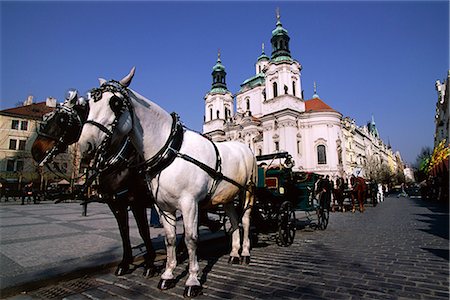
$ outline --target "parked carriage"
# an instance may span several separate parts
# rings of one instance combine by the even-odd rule
[[[281,246],[288,246],[292,244],[294,239],[297,225],[296,215],[295,211],[304,211],[308,213],[315,212],[317,215],[317,227],[324,230],[327,226],[329,213],[324,201],[319,201],[315,199],[315,185],[321,175],[313,173],[305,172],[296,172],[292,171],[293,164],[290,155],[286,152],[282,152],[268,155],[257,156],[257,161],[273,161],[277,159],[285,160],[276,165],[263,163],[258,166],[258,179],[256,187],[256,194],[255,205],[252,216],[252,222],[257,232],[277,232],[277,243]]]

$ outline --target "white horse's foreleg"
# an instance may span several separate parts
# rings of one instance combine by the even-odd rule
[[[238,217],[237,213],[232,202],[223,205],[225,212],[230,219],[231,224],[232,240],[231,250],[230,254],[229,263],[239,263],[240,237],[239,224]]]
[[[242,218],[243,234],[243,238],[242,251],[241,255],[243,260],[243,263],[248,264],[250,261],[250,225],[251,211],[253,206],[254,200],[254,195],[253,190],[247,190],[245,193],[245,198],[244,213]]]
[[[182,205],[181,211],[182,210],[184,226],[185,236],[185,244],[188,251],[189,261],[189,276],[185,284],[186,285],[184,293],[184,297],[195,297],[200,293],[201,289],[201,285],[198,279],[199,266],[197,256],[196,254],[198,237],[198,203],[194,199],[190,199],[190,200],[183,203],[188,203],[188,205]]]
[[[164,272],[161,276],[160,284],[157,286],[161,289],[168,289],[174,287],[175,283],[173,272],[176,267],[177,263],[176,258],[176,217],[175,213],[171,213],[166,211],[162,211],[160,215],[160,220],[164,228],[165,232],[165,240],[167,255],[166,267]]]

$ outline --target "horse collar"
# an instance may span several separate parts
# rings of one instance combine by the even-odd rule
[[[175,113],[171,113],[172,118],[173,120],[170,134],[164,146],[151,158],[147,160],[143,164],[143,171],[151,178],[169,166],[173,162],[176,157],[178,152],[181,148],[183,141],[184,131],[183,126],[179,120],[179,116]]]

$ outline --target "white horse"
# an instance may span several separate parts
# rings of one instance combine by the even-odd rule
[[[198,206],[204,207],[223,204],[225,211],[230,218],[233,227],[230,263],[250,263],[250,244],[249,235],[251,210],[254,200],[254,185],[257,173],[255,156],[247,146],[238,142],[230,142],[214,143],[197,133],[183,128],[175,114],[169,114],[156,104],[128,88],[134,75],[135,67],[120,81],[107,81],[100,79],[101,86],[90,91],[89,114],[79,139],[80,149],[83,156],[91,157],[94,153],[99,167],[111,167],[111,160],[105,161],[101,153],[106,151],[110,153],[115,148],[119,156],[125,142],[131,142],[145,161],[140,167],[159,209],[166,236],[167,260],[165,269],[158,286],[161,290],[175,286],[173,271],[177,265],[175,249],[176,237],[176,210],[182,212],[185,234],[185,242],[189,257],[189,276],[186,281],[185,296],[194,297],[202,290],[198,277],[199,267],[196,254],[198,235]],[[239,229],[239,219],[232,203],[236,196],[241,196],[243,206],[242,223],[243,230],[242,249]]]

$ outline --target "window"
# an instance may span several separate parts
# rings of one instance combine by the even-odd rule
[[[17,162],[16,160],[16,171],[23,171],[24,162],[22,160],[18,160]]]
[[[279,143],[277,140],[275,143],[275,151],[279,151]]]
[[[273,91],[274,97],[277,97],[278,96],[277,83],[275,82],[273,82]]]
[[[28,121],[21,121],[21,125],[20,129],[26,131],[28,130]]]
[[[248,112],[250,109],[250,102],[248,98],[246,100],[246,108]]]
[[[19,128],[19,121],[17,120],[12,120],[12,122],[11,129],[18,130]]]
[[[318,145],[317,148],[317,150],[318,164],[325,164],[327,163],[326,158],[326,149],[324,145]]]
[[[6,171],[12,172],[14,171],[15,161],[16,160],[8,159],[7,162],[7,166]]]
[[[220,114],[219,110],[217,110],[216,113],[217,119],[221,118],[220,117],[219,118]]]
[[[15,139],[10,139],[9,145],[9,149],[12,150],[16,150],[17,146],[17,140]]]
[[[25,150],[26,142],[26,140],[20,140],[19,142],[19,146],[18,150],[23,150],[21,151]]]
[[[210,110],[210,121],[213,120],[213,111],[211,107]]]
[[[297,153],[300,154],[300,141],[297,141]]]
[[[296,96],[296,91],[295,86],[296,82],[294,81],[293,80],[292,85],[293,95]]]

